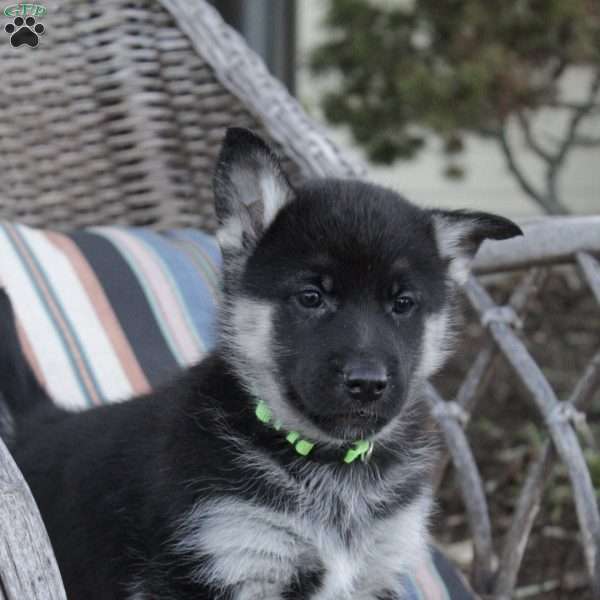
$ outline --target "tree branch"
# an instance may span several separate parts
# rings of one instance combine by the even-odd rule
[[[528,148],[534,152],[539,157],[549,163],[552,159],[552,154],[543,148],[533,134],[530,122],[525,114],[521,111],[517,111],[516,116]]]
[[[546,199],[556,206],[561,206],[558,197],[558,176],[564,165],[569,151],[575,144],[575,140],[578,136],[578,129],[584,118],[589,115],[596,104],[598,93],[600,89],[600,69],[597,69],[591,81],[585,102],[577,109],[573,111],[568,123],[565,135],[556,152],[547,163],[546,176],[546,184],[548,192]]]
[[[586,100],[583,104],[579,105],[579,108],[575,109],[569,120],[566,134],[562,142],[553,158],[554,170],[558,170],[561,166],[574,140],[577,136],[577,130],[582,121],[597,104],[597,98],[600,87],[600,69],[598,69],[591,81]]]
[[[600,140],[594,137],[579,135],[578,130],[582,122],[598,105],[598,97],[600,90],[600,69],[597,69],[593,76],[584,102],[575,104],[569,119],[564,137],[559,141],[556,151],[552,153],[545,149],[534,136],[531,126],[526,114],[522,111],[516,112],[516,117],[528,148],[546,163],[545,193],[538,189],[529,179],[518,163],[508,139],[506,120],[502,121],[495,135],[498,139],[509,169],[516,179],[522,190],[549,214],[568,214],[568,211],[559,200],[558,177],[564,166],[570,149],[575,146],[600,146]]]
[[[539,191],[527,177],[517,162],[512,148],[509,143],[506,128],[505,122],[499,129],[496,134],[499,143],[509,169],[516,179],[522,190],[536,202],[546,213],[553,214],[565,214],[568,212],[560,203],[557,199],[550,198]]]
[[[577,135],[573,140],[573,145],[581,147],[600,147],[600,137],[587,136],[583,135]]]
[[[560,100],[551,100],[543,103],[543,107],[554,109],[560,109],[572,111],[574,110],[577,111],[588,106],[588,102],[575,102]],[[591,105],[591,109],[594,110],[600,109],[600,102],[593,102]]]

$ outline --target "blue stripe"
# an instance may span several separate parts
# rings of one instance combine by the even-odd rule
[[[177,247],[162,235],[147,229],[131,229],[127,230],[133,235],[142,240],[161,262],[165,272],[174,283],[174,288],[182,300],[184,311],[203,350],[214,345],[215,333],[214,329],[216,310],[215,304],[214,291],[201,274],[190,257],[188,253]]]
[[[183,251],[189,258],[197,270],[200,276],[209,286],[214,294],[215,298],[218,296],[220,288],[221,254],[213,238],[206,236],[205,244],[201,239],[195,239],[191,236],[183,235],[179,235],[178,230],[172,230],[165,233],[170,242]]]
[[[400,577],[400,584],[401,596],[402,600],[423,600],[422,596],[417,585],[411,577],[405,574]]]
[[[177,230],[170,230],[167,234],[174,237],[187,240],[192,242],[202,249],[210,258],[216,271],[220,271],[222,264],[222,259],[220,250],[217,241],[213,236],[197,230],[191,229],[179,229]]]

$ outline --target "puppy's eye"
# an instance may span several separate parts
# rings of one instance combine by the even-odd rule
[[[399,315],[406,315],[412,312],[416,305],[416,301],[414,297],[409,294],[404,293],[397,295],[394,299],[392,309],[393,313]]]
[[[298,303],[305,308],[313,309],[321,307],[323,303],[323,299],[322,295],[318,290],[312,289],[302,290],[298,296]]]

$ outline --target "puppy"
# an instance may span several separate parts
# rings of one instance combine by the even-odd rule
[[[269,146],[246,129],[228,130],[214,176],[215,208],[221,225],[217,234],[224,260],[218,343],[211,355],[151,395],[74,414],[55,407],[34,378],[19,351],[7,301],[3,299],[3,358],[4,436],[32,490],[48,530],[70,600],[282,600],[388,600],[402,597],[401,574],[410,573],[428,550],[427,520],[431,504],[429,469],[435,453],[421,387],[446,357],[456,287],[466,278],[472,258],[483,239],[506,239],[522,233],[513,222],[493,214],[419,209],[388,189],[353,180],[317,179],[292,188]]]

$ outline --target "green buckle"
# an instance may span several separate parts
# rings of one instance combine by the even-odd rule
[[[260,400],[257,405],[255,412],[256,417],[262,422],[266,424],[270,423],[272,416],[271,411],[264,401]]]
[[[301,439],[296,443],[294,447],[297,453],[303,456],[307,456],[311,452],[314,447],[314,444],[306,440]]]
[[[298,432],[292,431],[287,434],[286,438],[289,443],[293,445],[295,444],[298,439],[300,439],[300,435]]]
[[[359,457],[364,461],[368,459],[372,453],[373,447],[373,443],[369,441],[365,440],[361,440],[354,443],[353,448],[349,449],[346,454],[344,458],[345,463],[349,464],[353,462]]]
[[[313,450],[314,444],[306,440],[300,438],[300,434],[296,431],[292,431],[287,434],[286,439],[289,443],[293,445],[297,453],[303,456],[307,455]]]

